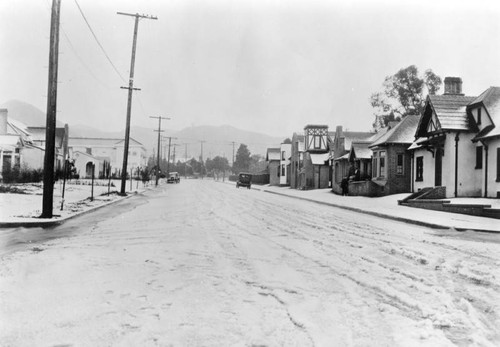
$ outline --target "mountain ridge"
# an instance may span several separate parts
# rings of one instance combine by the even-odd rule
[[[285,138],[277,137],[252,131],[244,130],[227,124],[218,126],[210,125],[192,126],[179,130],[167,129],[161,133],[162,139],[161,153],[168,153],[168,137],[171,137],[171,155],[175,154],[179,159],[179,153],[182,158],[194,158],[199,159],[202,154],[204,159],[219,156],[227,157],[229,162],[232,163],[233,149],[235,154],[240,144],[246,144],[251,153],[265,156],[268,147],[278,147]],[[45,126],[46,118],[45,113],[29,103],[16,100],[10,100],[0,106],[8,109],[8,116],[29,126]],[[144,145],[149,156],[157,153],[158,134],[156,129],[133,125],[130,129],[130,137]],[[111,138],[123,138],[126,130],[114,131],[103,131],[88,125],[80,124],[73,125],[69,123],[69,137],[78,137]],[[57,127],[63,127],[64,123],[57,121]]]

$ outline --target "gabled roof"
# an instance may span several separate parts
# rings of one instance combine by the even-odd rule
[[[489,126],[484,128],[479,134],[477,134],[475,139],[481,139],[496,136],[500,136],[500,87],[490,87],[472,102],[467,108],[471,108],[480,104],[484,105],[493,123],[493,126]]]
[[[431,106],[437,117],[442,130],[469,130],[468,120],[466,110],[466,106],[472,102],[473,102],[476,97],[465,96],[461,95],[430,95],[427,102]]]
[[[30,126],[27,128],[30,133],[33,140],[37,142],[41,142],[43,146],[45,146],[46,134],[46,127],[30,127]],[[64,139],[66,131],[67,130],[63,127],[58,127],[55,129],[56,145],[58,147],[63,147]]]
[[[96,157],[92,155],[85,152],[79,151],[75,151],[73,154],[74,157],[83,156],[94,160],[99,161],[99,158]]]
[[[32,137],[25,124],[16,120],[8,119],[7,122],[7,134],[3,135],[5,140],[7,137],[11,137],[7,140],[10,149],[11,144],[14,140],[12,138],[18,139],[19,145],[23,146],[27,144],[32,144]]]
[[[344,148],[350,148],[352,143],[355,142],[361,142],[370,141],[370,139],[376,134],[372,132],[353,132],[345,131],[343,132],[344,142]]]
[[[69,142],[68,146],[73,147],[119,147],[123,146],[124,139],[108,138],[100,138],[78,137],[69,137],[68,143]],[[130,146],[139,146],[144,147],[141,143],[137,141],[130,137]]]
[[[421,117],[417,115],[409,115],[404,118],[391,129],[381,136],[369,146],[372,147],[388,144],[412,144],[414,141],[414,136]]]
[[[275,160],[280,161],[281,159],[280,152],[281,154],[280,148],[268,148],[267,150],[266,157],[266,161],[270,161]]]
[[[9,127],[8,128],[8,133],[21,135],[22,134],[29,136],[30,132],[25,124],[19,121],[12,119],[8,119],[7,123]]]
[[[356,143],[352,143],[351,148],[349,154],[349,158],[352,159],[370,159],[372,155],[372,151],[369,148],[370,143],[368,142],[360,142]]]
[[[16,134],[7,134],[5,135],[0,135],[0,149],[4,150],[13,151],[22,145],[22,140],[20,136]]]

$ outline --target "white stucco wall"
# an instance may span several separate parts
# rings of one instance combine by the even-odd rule
[[[418,149],[414,151],[413,167],[414,173],[413,172],[414,184],[414,191],[416,192],[421,189],[427,187],[434,187],[434,159],[431,152],[423,149]],[[416,181],[417,174],[416,171],[416,158],[422,156],[423,158],[423,181]]]
[[[285,175],[280,175],[280,185],[286,185],[287,183],[287,177],[290,173],[288,172],[287,168],[290,163],[289,156],[290,158],[291,152],[291,144],[286,144],[282,143],[280,147],[280,159],[281,157],[280,164],[280,169],[281,171],[284,164],[285,170]],[[284,159],[283,158],[283,151],[285,152]]]
[[[73,152],[74,165],[77,173],[79,174],[80,178],[91,178],[91,175],[87,175],[86,169],[87,163],[92,162],[95,166],[95,177],[99,177],[100,168],[100,164],[98,159],[91,157],[82,152],[75,152],[74,154]]]
[[[457,188],[457,195],[460,197],[468,196],[472,197],[481,195],[482,169],[475,169],[476,159],[476,145],[471,141],[475,134],[471,133],[469,134],[461,133],[459,138],[458,147],[458,165]],[[447,196],[454,197],[455,171],[455,134],[449,139],[453,141],[447,141],[447,147],[451,154],[450,159],[451,165],[447,171],[448,173],[450,184],[446,187],[452,187],[452,190],[447,189]],[[445,169],[443,166],[443,173],[445,173]]]
[[[487,196],[490,197],[496,198],[499,191],[500,193],[500,182],[496,182],[497,170],[497,148],[500,148],[500,139],[496,139],[489,142],[489,147],[488,154],[488,177]],[[483,184],[483,196],[484,194],[484,183]],[[485,160],[483,160],[483,167],[485,164]],[[482,182],[484,182],[484,174]]]
[[[478,124],[479,131],[483,130],[486,126],[488,126],[492,124],[491,120],[488,115],[485,108],[484,107],[477,107],[475,108],[470,110],[474,119],[477,125],[478,117],[478,109],[480,108],[481,110],[481,124]]]
[[[481,190],[484,174],[482,169],[475,169],[476,159],[476,144],[471,141],[475,134],[460,133],[459,137],[458,148],[459,157],[458,162],[457,189],[458,196],[481,196]],[[455,137],[456,133],[447,133],[444,145],[444,153],[442,159],[442,181],[441,185],[446,187],[446,197],[454,197],[455,189]],[[422,188],[435,186],[435,159],[431,152],[423,149],[419,149],[414,151],[414,179],[416,179],[416,158],[423,155],[423,181],[414,181],[414,190],[417,191]]]

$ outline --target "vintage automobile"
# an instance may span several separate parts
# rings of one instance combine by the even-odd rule
[[[252,175],[248,173],[239,173],[238,178],[236,185],[237,188],[242,187],[246,187],[250,190],[251,186]]]
[[[167,183],[180,183],[180,177],[178,173],[179,172],[171,172],[170,171],[169,176],[167,180]]]

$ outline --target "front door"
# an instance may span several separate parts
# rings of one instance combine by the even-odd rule
[[[443,149],[439,147],[438,146],[435,150],[435,186],[441,186],[442,184],[442,163]]]

